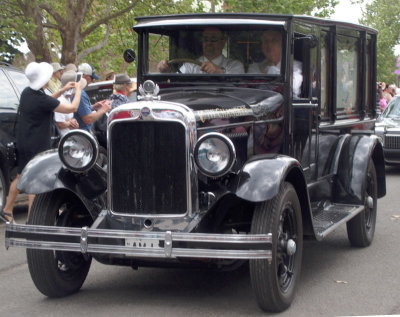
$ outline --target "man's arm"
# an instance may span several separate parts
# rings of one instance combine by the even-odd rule
[[[97,103],[92,107],[96,109],[98,109],[97,110],[90,113],[81,117],[82,121],[87,125],[88,125],[96,121],[100,118],[111,109],[111,104],[109,100],[104,100],[102,101]]]

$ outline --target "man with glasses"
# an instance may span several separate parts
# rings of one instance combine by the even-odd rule
[[[199,57],[198,60],[202,65],[198,65],[190,63],[184,63],[179,70],[181,73],[194,74],[200,74],[204,73],[213,74],[226,74],[244,73],[244,69],[243,65],[240,61],[227,58],[221,53],[226,43],[226,35],[219,29],[215,27],[209,27],[204,29],[202,36],[202,42],[203,56]],[[158,69],[161,73],[172,72],[172,69],[166,60],[162,60],[158,65]]]

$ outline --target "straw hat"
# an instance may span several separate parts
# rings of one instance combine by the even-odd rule
[[[44,87],[49,81],[52,76],[53,72],[53,68],[49,63],[43,62],[39,63],[35,62],[31,62],[26,68],[25,70],[25,74],[30,82],[29,87],[34,90],[38,90]]]

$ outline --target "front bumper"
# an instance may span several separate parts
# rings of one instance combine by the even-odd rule
[[[84,254],[100,253],[105,254],[122,254],[129,257],[162,258],[178,258],[182,257],[191,258],[238,259],[272,259],[271,247],[272,239],[272,234],[214,234],[171,232],[149,232],[105,229],[63,227],[31,225],[25,225],[6,223],[5,247],[21,247],[33,249],[67,251],[80,252]]]

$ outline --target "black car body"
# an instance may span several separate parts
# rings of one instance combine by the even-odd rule
[[[30,272],[37,288],[47,296],[65,296],[80,289],[88,271],[92,257],[105,264],[140,266],[172,266],[232,269],[249,260],[252,284],[260,307],[268,311],[281,311],[287,308],[293,299],[301,268],[303,237],[322,240],[340,225],[346,224],[350,243],[362,248],[371,244],[374,234],[378,199],[386,193],[383,149],[380,140],[373,134],[375,121],[376,31],[363,26],[303,16],[251,14],[205,14],[138,18],[134,30],[139,34],[138,67],[139,100],[113,109],[108,117],[108,167],[102,168],[95,163],[99,145],[89,133],[72,131],[61,140],[59,150],[46,153],[34,159],[22,176],[19,186],[24,191],[37,194],[27,226],[7,224],[6,245],[27,247]],[[200,34],[209,25],[223,30],[228,38],[224,53],[226,57],[240,60],[246,70],[251,63],[262,59],[259,40],[263,31],[271,29],[279,31],[283,38],[280,74],[274,75],[241,73],[233,74],[183,74],[179,72],[182,62],[195,63],[201,53]],[[293,98],[292,78],[295,61],[301,61],[303,78],[300,97]],[[163,58],[178,66],[170,73],[158,73],[157,64]],[[40,176],[40,185],[32,182]]]
[[[29,85],[29,81],[22,71],[6,63],[0,63],[0,209],[4,206],[11,181],[16,175],[17,171],[16,133],[16,127],[20,95],[24,89]],[[57,147],[60,137],[55,124],[52,124],[52,139],[51,141],[52,147]],[[50,94],[47,88],[45,93]]]
[[[380,116],[378,117],[376,125],[375,130],[376,135],[382,140],[385,159],[385,163],[389,165],[396,165],[400,164],[400,95],[398,95],[393,97],[386,108]]]
[[[15,149],[16,133],[15,129],[20,95],[29,82],[24,73],[8,64],[4,63],[0,63],[0,209],[4,206],[8,190],[11,180],[16,174],[17,171],[16,166],[16,158]]]

